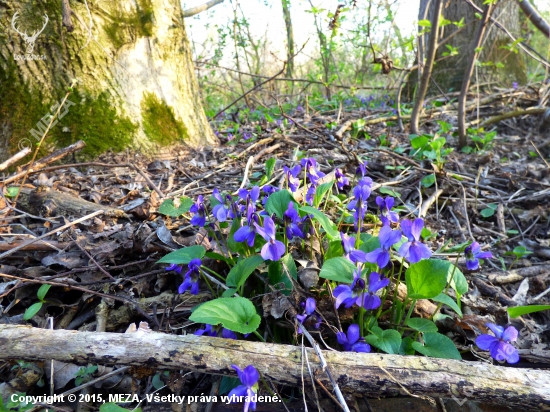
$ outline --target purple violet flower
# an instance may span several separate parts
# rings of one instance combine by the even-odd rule
[[[479,259],[486,259],[494,257],[491,252],[482,252],[479,243],[474,241],[471,245],[467,246],[464,251],[466,259],[466,265],[467,269],[472,271],[479,269]]]
[[[265,194],[264,198],[262,200],[262,205],[265,207],[266,204],[270,194],[277,192],[278,190],[279,192],[279,188],[271,185],[266,185],[264,186],[263,186],[262,190]]]
[[[275,186],[271,185],[265,185],[262,187],[262,191],[267,194],[271,194],[276,192],[279,191],[279,188]]]
[[[253,137],[251,132],[245,132],[243,135],[243,139],[246,141],[252,138]]]
[[[399,249],[398,254],[406,259],[410,263],[415,263],[424,258],[429,258],[432,253],[428,247],[424,243],[420,242],[420,238],[424,222],[422,218],[417,218],[413,222],[405,218],[401,223],[401,227],[403,234],[407,237],[409,241],[405,243],[403,243]]]
[[[367,210],[367,200],[371,193],[371,188],[366,181],[360,180],[358,185],[353,188],[353,192],[355,199],[350,202],[347,206],[348,210],[355,210],[354,216],[355,224],[359,221],[364,219],[365,214]]]
[[[258,217],[255,211],[255,206],[249,202],[247,209],[247,225],[243,226],[236,231],[233,236],[236,242],[244,242],[246,241],[249,247],[253,247],[256,233],[255,225],[258,221]]]
[[[245,202],[245,205],[238,205],[239,213],[243,213],[246,209],[247,225],[245,225],[236,231],[234,235],[234,240],[237,242],[244,242],[246,241],[249,247],[253,247],[256,232],[254,224],[258,222],[258,217],[256,213],[256,203],[260,195],[260,189],[258,186],[254,186],[249,192],[247,189],[239,189],[238,194],[239,198]]]
[[[337,168],[336,170],[335,168],[335,175],[338,189],[342,191],[344,187],[349,185],[349,179],[345,176],[341,170]]]
[[[336,310],[343,303],[347,309],[356,304],[361,307],[364,307],[364,303],[367,296],[365,289],[366,285],[364,279],[361,278],[361,270],[359,267],[354,273],[354,279],[351,285],[342,284],[336,287],[333,292],[333,295],[336,300],[335,304]]]
[[[192,295],[197,295],[199,291],[199,284],[200,274],[199,270],[202,263],[201,259],[195,258],[190,261],[188,265],[188,272],[184,276],[184,282],[179,286],[178,291],[179,294],[184,294],[188,289]]]
[[[288,182],[288,186],[291,192],[295,192],[299,186],[300,184],[300,180],[298,176],[300,175],[302,169],[300,165],[297,165],[290,169],[286,166],[283,166],[283,169],[286,176]]]
[[[517,89],[518,87],[518,82],[512,82],[512,85],[513,89]]]
[[[321,323],[321,321],[315,314],[316,307],[316,303],[315,299],[310,297],[305,300],[302,304],[305,308],[304,314],[301,315],[297,314],[296,317],[298,321],[303,325],[307,318],[310,320],[309,324],[313,323],[313,328],[318,329]],[[301,334],[301,329],[298,329],[298,333]]]
[[[190,222],[193,226],[197,226],[202,227],[206,224],[206,212],[205,207],[203,201],[203,196],[199,195],[196,202],[190,207],[190,212],[194,214]]]
[[[215,218],[220,222],[226,221],[228,217],[233,217],[233,214],[229,206],[225,204],[225,200],[222,197],[217,188],[215,188],[212,193],[212,196],[220,203],[213,207],[212,212]],[[231,202],[231,197],[227,195],[226,200],[229,200],[229,205]]]
[[[356,170],[356,176],[362,178],[366,176],[367,171],[366,167],[367,163],[366,161],[360,163]]]
[[[237,340],[237,336],[236,333],[228,329],[224,328],[222,328],[222,330],[221,337],[227,339],[232,339]]]
[[[220,333],[219,328],[209,324],[205,324],[205,329],[199,329],[195,331],[194,335],[201,336],[219,337]],[[237,336],[235,332],[225,328],[222,328],[221,333],[221,337],[227,339],[232,339],[237,340]]]
[[[172,263],[164,269],[167,271],[172,271],[172,270],[179,274],[181,274],[182,270],[182,266],[177,264]]]
[[[248,412],[248,410],[256,410],[256,394],[258,390],[258,386],[257,383],[260,377],[259,372],[251,365],[247,366],[243,371],[237,365],[230,365],[235,369],[242,384],[238,386],[229,392],[228,398],[237,397],[243,397],[244,401],[244,407],[243,412]]]
[[[205,336],[215,337],[217,336],[217,332],[213,327],[212,325],[208,324],[206,324],[204,329],[199,329],[196,331],[195,331],[194,335],[200,336],[207,335]]]
[[[289,240],[292,240],[294,236],[300,237],[300,238],[304,239],[305,235],[302,230],[301,226],[302,220],[299,215],[297,210],[294,207],[294,202],[290,201],[287,209],[284,213],[284,218],[286,225],[286,234]]]
[[[390,248],[401,240],[402,235],[399,230],[392,230],[390,226],[383,226],[380,230],[378,236],[380,243],[380,248],[366,254],[366,259],[368,262],[375,263],[381,268],[386,267],[390,260]]]
[[[278,261],[282,257],[285,252],[285,245],[280,241],[275,238],[276,229],[274,221],[269,216],[265,216],[263,223],[264,225],[263,227],[254,222],[255,227],[257,232],[265,239],[267,243],[262,247],[261,252],[261,256],[266,260]]]
[[[304,313],[302,315],[298,314],[297,313],[296,317],[300,323],[303,323],[306,319],[306,318],[314,313],[316,309],[316,303],[315,299],[310,297],[306,299],[306,301],[301,303],[301,304],[305,309],[304,308]]]
[[[241,205],[240,207],[243,214],[247,207],[252,206],[255,212],[256,208],[256,203],[259,198],[260,194],[260,189],[258,186],[254,186],[249,191],[243,188],[238,191],[238,195],[241,200],[244,201],[244,205]]]
[[[489,350],[491,357],[500,362],[505,361],[509,363],[517,363],[519,360],[519,355],[517,349],[509,343],[517,340],[518,332],[516,328],[512,326],[509,326],[505,329],[501,326],[491,323],[487,323],[486,326],[493,332],[495,336],[492,336],[488,334],[482,334],[476,338],[476,343],[479,348],[483,350]]]
[[[380,211],[380,218],[384,226],[385,225],[390,225],[390,223],[398,223],[399,219],[398,213],[390,211],[394,204],[394,198],[390,196],[386,197],[385,199],[377,195],[376,202],[379,207]]]
[[[316,190],[314,184],[312,184],[314,183],[310,184],[306,193],[306,202],[311,206],[313,206],[314,198]]]
[[[389,285],[389,278],[383,278],[380,274],[376,272],[372,272],[369,276],[368,294],[366,294],[366,298],[364,300],[364,309],[368,310],[372,310],[376,309],[380,306],[381,302],[381,298],[375,294],[381,289]]]
[[[372,184],[373,182],[371,178],[367,177],[362,177],[364,178],[359,179],[357,183],[360,186],[368,186],[369,190],[372,190]],[[369,195],[370,197],[370,192]]]
[[[355,237],[349,236],[341,232],[340,234],[343,248],[345,252],[345,257],[354,263],[359,263],[357,262],[365,263],[367,258],[367,254],[361,250],[355,249]]]
[[[351,351],[356,352],[369,353],[371,349],[369,344],[365,342],[364,338],[360,336],[360,327],[356,324],[351,324],[348,328],[347,335],[343,332],[337,332],[337,338],[338,342],[343,346],[345,351]]]
[[[307,177],[309,177],[311,183],[315,186],[318,184],[318,180],[325,176],[325,174],[317,169],[317,161],[313,158],[305,158],[301,160],[301,166],[305,168]]]

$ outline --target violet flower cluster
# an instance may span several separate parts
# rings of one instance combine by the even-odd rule
[[[343,305],[347,308],[357,306],[367,311],[375,311],[381,307],[383,290],[389,286],[390,280],[392,254],[399,256],[410,265],[432,256],[431,249],[421,240],[425,221],[421,218],[400,220],[397,212],[393,208],[396,200],[390,196],[385,197],[377,196],[375,202],[380,225],[377,237],[379,246],[372,250],[372,241],[367,250],[363,245],[364,239],[363,229],[370,202],[372,207],[375,203],[371,198],[373,182],[367,175],[366,163],[360,163],[356,171],[356,185],[349,190],[353,197],[346,207],[352,213],[355,236],[340,232],[343,254],[355,267],[351,284],[339,284],[332,290],[336,309]],[[214,223],[237,219],[240,227],[233,233],[233,241],[247,244],[246,254],[257,253],[257,247],[265,261],[279,261],[287,252],[287,245],[297,238],[302,243],[312,228],[312,217],[303,215],[297,202],[291,200],[284,211],[269,215],[266,210],[257,208],[259,203],[265,207],[269,196],[280,190],[272,185],[239,190],[236,199],[227,194],[222,195],[217,188],[212,191],[213,204],[209,227],[214,228]],[[303,158],[300,163],[290,168],[283,166],[287,188],[294,194],[303,183],[305,202],[313,206],[317,188],[325,174],[319,168],[315,158]],[[475,341],[481,349],[489,350],[495,359],[513,363],[518,361],[517,350],[509,343],[517,338],[517,332],[513,327],[503,328],[493,324],[488,324],[495,336],[482,335]],[[340,331],[336,336],[345,351],[370,352],[370,347],[361,336],[359,324],[351,324],[346,333]],[[192,259],[178,292],[198,294],[201,260]],[[319,328],[321,321],[316,313],[316,301],[309,297],[302,305],[303,311],[295,316],[300,324]],[[466,265],[469,270],[478,270],[480,259],[492,258],[491,252],[483,252],[476,241],[465,249]],[[209,215],[201,195],[190,208],[192,215],[191,224],[201,227],[206,225]],[[242,371],[235,366],[242,383],[238,393],[249,393],[257,382],[257,372],[251,365]],[[197,331],[196,335],[217,336],[233,339],[238,338],[235,333],[224,328],[208,325]],[[335,169],[335,183],[339,191],[350,185],[350,179],[339,169]],[[178,265],[170,265],[167,269],[182,273],[182,268]],[[254,409],[256,405],[250,404],[244,407]]]

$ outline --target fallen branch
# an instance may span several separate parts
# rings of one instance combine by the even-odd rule
[[[312,382],[307,374],[302,374],[301,347],[207,337],[191,335],[179,336],[152,332],[145,334],[122,334],[39,329],[25,326],[0,325],[0,360],[54,360],[84,364],[125,365],[156,368],[163,370],[178,370],[187,369],[199,372],[225,375],[232,374],[231,363],[244,367],[252,363],[267,378],[286,385],[301,385],[302,379],[310,386]],[[374,397],[400,395],[407,391],[413,394],[437,397],[473,398],[477,401],[525,409],[550,410],[550,372],[543,370],[509,368],[483,363],[398,355],[350,353],[322,351],[336,382],[344,392]],[[313,373],[325,385],[329,385],[318,358],[313,349],[306,349]]]
[[[526,115],[540,114],[544,114],[546,108],[535,107],[531,107],[526,109],[516,110],[504,113],[494,116],[482,121],[481,119],[469,122],[468,127],[472,127],[479,123],[479,127],[486,127],[489,125],[511,118]]]
[[[11,165],[27,155],[31,152],[31,148],[24,148],[19,152],[0,164],[0,171],[1,171],[7,168]]]
[[[550,265],[544,264],[542,265],[538,265],[525,267],[512,270],[508,270],[504,273],[502,272],[490,273],[486,275],[488,279],[491,283],[502,284],[513,283],[521,281],[527,277],[543,276],[547,276],[550,272]]]
[[[38,237],[32,239],[1,254],[0,255],[0,261],[4,258],[14,253],[19,250],[23,249],[29,245],[34,243],[47,237],[55,233],[60,232],[70,227],[104,213],[104,210],[99,210],[95,212],[73,221],[66,224],[58,228],[52,230]]]
[[[6,185],[19,179],[38,172],[46,165],[54,162],[68,155],[85,147],[86,145],[83,141],[79,141],[65,148],[59,150],[35,162],[30,164],[30,168],[27,169],[13,175],[0,182],[1,185]]]

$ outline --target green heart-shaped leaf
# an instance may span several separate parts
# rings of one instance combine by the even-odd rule
[[[256,310],[252,302],[248,299],[241,297],[234,297],[232,298],[219,298],[206,302],[194,310],[189,319],[195,322],[214,325],[220,324],[227,329],[244,334],[254,332],[259,326],[261,319]]]

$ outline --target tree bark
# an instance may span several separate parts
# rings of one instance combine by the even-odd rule
[[[440,16],[441,9],[443,0],[434,0],[434,10],[432,14],[431,25],[431,33],[428,45],[427,54],[423,67],[421,78],[410,121],[410,130],[412,134],[419,134],[419,119],[423,108],[424,102],[434,67],[434,62],[437,51],[438,36]]]
[[[440,39],[448,39],[439,47],[432,77],[443,92],[460,90],[469,59],[474,50],[472,46],[480,23],[472,7],[464,0],[445,0],[442,14],[444,18],[453,22],[458,22],[464,17],[464,26],[461,30],[455,24],[449,24],[441,28]],[[505,87],[511,87],[513,81],[522,84],[527,82],[525,62],[521,53],[516,53],[505,48],[510,46],[511,42],[510,38],[493,24],[489,25],[479,60],[485,65],[477,68],[477,82],[496,82]],[[520,14],[518,5],[516,0],[500,0],[495,6],[492,17],[501,23],[518,39],[520,32]],[[424,12],[427,8],[427,18],[431,19],[433,12],[433,1],[427,0],[420,0],[419,19],[424,19]],[[457,55],[441,59],[444,53],[449,51],[445,44],[458,49]],[[440,91],[431,84],[428,94],[436,94]],[[423,35],[422,43],[427,45],[430,33]],[[483,7],[483,0],[471,0],[479,7]]]
[[[466,116],[465,112],[466,108],[466,102],[468,91],[481,45],[483,41],[486,30],[493,8],[493,3],[486,4],[485,8],[474,43],[474,50],[469,60],[465,71],[458,102],[458,131],[459,135],[458,148],[461,149],[467,145],[466,126]]]
[[[293,58],[294,56],[294,43],[293,28],[291,19],[290,6],[290,0],[281,0],[282,4],[283,14],[284,19],[286,28],[287,40],[287,58],[286,71],[285,76],[289,78],[293,78],[294,66]]]
[[[87,143],[87,153],[94,155],[109,149],[122,150],[130,144],[147,149],[179,142],[194,146],[218,144],[201,105],[200,93],[195,77],[190,47],[184,26],[182,11],[178,0],[122,0],[114,2],[71,2],[71,9],[63,8],[62,1],[27,3],[8,0],[6,11],[0,18],[0,147],[0,161],[15,151],[22,140],[34,141],[34,136],[48,124],[49,116],[56,111],[52,109],[66,92],[73,78],[78,82],[59,121],[50,133],[46,141],[65,146],[81,139]],[[35,38],[33,52],[28,54],[29,42],[24,38],[44,26],[44,30]],[[62,18],[73,17],[74,31],[63,30]]]
[[[15,360],[42,361],[50,359],[81,364],[94,364],[144,366],[166,370],[191,370],[203,373],[233,374],[230,364],[235,364],[242,368],[250,364],[254,365],[262,375],[282,384],[291,385],[312,384],[306,365],[302,367],[302,348],[294,346],[205,337],[192,335],[178,336],[153,332],[147,333],[142,332],[121,334],[40,329],[23,326],[0,325],[0,360]],[[542,370],[507,368],[480,362],[471,362],[409,356],[322,351],[335,380],[344,392],[374,397],[417,394],[438,397],[470,398],[480,402],[511,406],[523,409],[550,410],[550,372]],[[314,375],[325,385],[330,385],[314,351],[308,348],[308,359]]]

